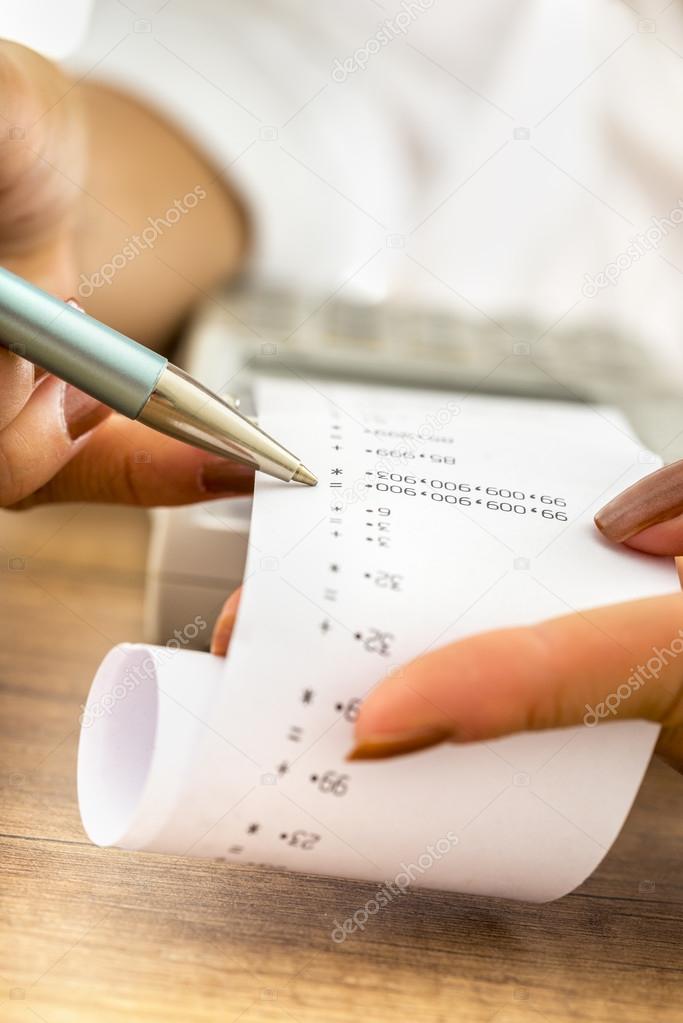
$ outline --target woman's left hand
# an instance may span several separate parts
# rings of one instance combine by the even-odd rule
[[[683,594],[676,594],[583,611],[528,627],[501,629],[473,636],[420,656],[374,688],[361,705],[351,759],[383,758],[444,742],[467,742],[491,739],[517,732],[584,724],[589,727],[618,719],[645,718],[663,725],[656,752],[683,772]],[[647,553],[666,556],[683,555],[683,461],[653,473],[614,499],[596,515],[596,525],[607,538]]]
[[[495,630],[472,636],[418,657],[377,685],[363,700],[355,728],[355,745],[349,757],[354,760],[386,758],[448,741],[459,743],[487,740],[518,732],[583,724],[590,727],[618,719],[647,719],[663,725],[656,752],[683,772],[683,593],[674,594],[584,611],[531,626]],[[599,513],[595,523],[608,538],[653,555],[683,555],[683,461],[654,473],[618,497]],[[228,599],[215,627],[212,651],[225,654],[235,621],[240,590]]]

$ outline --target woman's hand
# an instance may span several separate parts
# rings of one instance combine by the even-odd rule
[[[471,637],[422,655],[379,684],[364,700],[355,727],[355,744],[350,759],[384,758],[444,742],[467,742],[491,739],[517,732],[584,724],[587,728],[618,719],[645,718],[663,725],[656,752],[683,772],[683,594],[677,594],[584,611],[529,627],[496,630]],[[617,497],[596,516],[596,523],[606,537],[651,554],[678,555],[683,553],[683,461],[654,473]]]
[[[76,294],[84,250],[92,251],[93,204],[110,225],[96,232],[107,247],[93,258],[110,258],[131,226],[171,204],[169,195],[216,176],[164,126],[144,111],[113,95],[97,92],[91,95],[67,80],[57,67],[23,47],[0,40],[0,264],[62,298]],[[42,375],[18,353],[0,348],[0,507],[23,507],[48,500],[92,500],[169,505],[250,491],[253,477],[251,471],[168,439],[113,413],[94,399],[49,375]],[[130,327],[136,309],[146,338],[160,339],[158,324],[169,329],[193,298],[193,290],[182,270],[182,287],[169,288],[158,278],[160,262],[150,251],[120,277],[138,282],[128,297],[123,289],[117,293]],[[151,181],[137,182],[132,172],[120,174],[132,193],[114,193],[105,182],[116,178],[115,154],[103,153],[99,140],[90,138],[100,105],[106,107],[108,129],[114,138],[118,127],[137,141],[136,160],[160,186],[159,198],[151,198]],[[207,232],[206,215],[214,218],[220,242],[228,228],[222,186],[207,183],[206,209],[190,214],[167,244],[183,246],[195,260],[191,243],[195,231]],[[222,267],[217,256],[215,264],[196,262],[193,270],[201,276],[194,293],[210,286]],[[176,179],[165,185],[160,166],[172,166]],[[143,281],[151,284],[146,303],[135,291]],[[96,296],[102,306],[112,302],[113,292]],[[145,154],[141,140],[152,139],[154,152]],[[239,245],[233,240],[233,258]]]
[[[354,760],[386,758],[448,741],[461,743],[491,739],[517,732],[583,724],[591,728],[607,721],[630,718],[648,719],[663,725],[656,752],[683,772],[683,594],[677,594],[589,610],[527,627],[496,630],[476,635],[425,654],[393,673],[364,698],[355,727],[355,746],[349,757]],[[599,513],[595,522],[607,538],[648,553],[672,556],[683,552],[683,465],[682,461],[652,474],[619,496]],[[240,596],[239,589],[227,600],[214,629],[211,652],[225,654],[235,622]]]

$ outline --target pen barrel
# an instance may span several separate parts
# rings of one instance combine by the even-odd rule
[[[165,358],[7,271],[0,268],[0,345],[19,355],[81,389],[129,418],[135,419],[147,401],[167,363]]]

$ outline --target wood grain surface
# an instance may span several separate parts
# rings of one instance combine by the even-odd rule
[[[271,1021],[284,1023],[429,1021],[600,1021],[682,1023],[683,1011],[683,779],[659,762],[653,764],[623,833],[594,876],[575,893],[549,906],[532,906],[428,891],[405,894],[369,920],[366,927],[338,945],[331,940],[332,928],[373,896],[374,886],[187,859],[95,849],[81,830],[76,806],[75,763],[80,707],[99,659],[115,641],[140,639],[147,520],[142,512],[66,506],[20,514],[0,513],[0,671],[2,904],[0,914],[0,1019],[5,1023],[124,1023],[217,1023]]]

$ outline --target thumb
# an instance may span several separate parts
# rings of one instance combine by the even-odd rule
[[[590,726],[618,718],[645,718],[662,723],[669,731],[666,749],[671,756],[671,736],[681,740],[681,762],[683,757],[683,595],[675,594],[568,615],[535,626],[492,631],[467,638],[414,660],[393,676],[380,683],[363,702],[355,729],[356,746],[350,759],[372,759],[423,748],[442,741],[467,742],[491,739],[517,732],[583,724]]]

